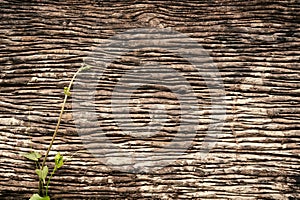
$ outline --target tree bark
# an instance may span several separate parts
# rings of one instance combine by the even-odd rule
[[[83,62],[85,57],[104,40],[120,32],[135,28],[151,27],[156,28],[170,28],[197,40],[209,54],[220,73],[226,94],[226,117],[223,130],[219,135],[217,144],[203,160],[195,157],[201,146],[209,121],[210,98],[204,81],[189,71],[189,67],[183,59],[164,52],[154,52],[150,50],[139,55],[132,53],[115,63],[113,68],[107,72],[106,77],[98,88],[97,99],[100,114],[110,114],[105,108],[109,104],[111,92],[126,67],[140,64],[135,62],[137,58],[143,61],[158,61],[186,72],[186,76],[196,93],[202,112],[198,133],[188,150],[186,159],[181,159],[154,173],[128,173],[113,170],[98,160],[89,152],[79,136],[73,118],[71,100],[67,105],[60,129],[47,163],[53,163],[55,153],[59,151],[64,156],[73,156],[54,176],[49,189],[51,199],[284,199],[291,200],[300,198],[300,169],[299,165],[300,141],[299,133],[300,123],[300,65],[300,5],[298,1],[284,0],[279,2],[266,0],[254,1],[213,1],[159,1],[74,1],[68,0],[63,2],[43,1],[27,1],[1,0],[0,5],[0,71],[0,199],[28,199],[33,193],[37,192],[38,182],[34,163],[23,158],[20,154],[34,150],[45,153],[52,136],[56,124],[64,94],[63,89]],[[139,142],[140,148],[146,151],[150,141],[154,145],[162,147],[170,141],[176,131],[176,117],[180,117],[178,113],[178,102],[171,92],[160,88],[152,88],[154,92],[144,98],[145,103],[159,101],[174,108],[169,128],[164,130],[163,135],[146,140],[133,141],[132,137],[119,134],[110,117],[98,119],[109,136],[121,145],[135,144]],[[145,122],[148,115],[144,113],[133,113],[134,122]],[[137,94],[147,93],[147,88],[141,88]]]

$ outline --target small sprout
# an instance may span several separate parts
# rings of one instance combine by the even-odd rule
[[[42,197],[38,194],[33,194],[30,199],[31,200],[50,200],[50,197],[48,196]]]
[[[80,68],[80,72],[83,71],[89,70],[89,69],[93,67],[89,65],[87,65],[85,66]]]
[[[63,156],[59,154],[61,153],[58,152],[55,157],[55,166],[58,168],[62,167],[63,163],[64,164],[63,160]]]
[[[39,192],[32,195],[30,199],[31,200],[50,200],[50,197],[48,195],[48,191],[50,182],[52,177],[58,168],[62,167],[64,164],[64,157],[58,153],[55,157],[55,165],[53,170],[51,174],[48,176],[49,169],[48,168],[45,164],[50,151],[52,146],[54,142],[61,122],[67,99],[68,96],[72,96],[70,91],[74,81],[76,77],[79,72],[87,70],[91,68],[93,66],[87,66],[86,64],[86,66],[79,68],[75,74],[73,76],[70,82],[68,87],[64,87],[64,94],[66,95],[62,104],[61,108],[61,112],[57,122],[56,127],[52,136],[52,138],[44,157],[43,160],[42,164],[40,166],[39,159],[42,157],[40,153],[34,152],[22,154],[25,157],[30,160],[35,161],[36,161],[36,169],[35,171],[39,178]],[[46,183],[46,179],[48,175],[47,184]]]
[[[43,180],[44,184],[46,183],[45,179],[46,179],[48,172],[48,167],[46,166],[42,169],[37,169],[35,170],[40,179]]]
[[[30,160],[34,161],[38,161],[39,159],[40,157],[41,159],[41,154],[40,154],[37,152],[32,152],[24,154],[23,155],[23,156]]]
[[[71,96],[70,89],[69,87],[64,87],[64,94],[68,96]]]

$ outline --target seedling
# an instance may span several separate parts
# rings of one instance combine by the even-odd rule
[[[29,153],[23,154],[23,156],[30,160],[35,162],[36,163],[36,167],[35,171],[39,178],[39,182],[38,193],[33,194],[30,199],[31,200],[50,200],[50,195],[49,197],[48,191],[49,185],[54,174],[58,169],[62,167],[65,161],[64,157],[58,152],[55,157],[55,163],[54,168],[49,176],[49,169],[47,165],[46,167],[46,162],[47,158],[55,140],[61,121],[64,111],[65,106],[67,101],[67,98],[72,95],[71,94],[70,90],[72,86],[75,79],[79,72],[90,69],[90,66],[84,66],[80,68],[79,68],[75,74],[73,76],[70,82],[68,87],[64,87],[64,93],[65,95],[64,100],[62,104],[60,114],[50,143],[43,159],[42,164],[40,164],[40,160],[43,156],[41,154],[35,151],[33,151]]]

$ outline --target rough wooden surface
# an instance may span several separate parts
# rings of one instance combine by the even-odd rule
[[[191,154],[189,159],[181,160],[153,174],[135,174],[113,171],[94,158],[87,152],[76,131],[69,102],[51,158],[57,150],[66,156],[80,150],[54,177],[50,190],[52,198],[63,199],[282,199],[292,200],[300,198],[300,169],[299,164],[300,136],[300,82],[300,6],[299,1],[198,1],[66,1],[62,2],[40,1],[10,1],[0,0],[0,7],[0,161],[0,199],[26,199],[37,189],[37,178],[34,172],[34,164],[19,156],[20,152],[29,152],[32,148],[44,153],[50,140],[55,126],[63,96],[62,89],[81,65],[86,54],[101,41],[119,32],[132,28],[148,27],[171,28],[195,38],[209,53],[218,68],[223,79],[227,98],[227,115],[225,124],[217,145],[203,161],[192,156],[201,146],[201,137],[196,137],[193,146],[188,150]],[[167,64],[182,65],[183,61],[174,57],[153,52],[144,54],[142,59],[153,59],[158,58]],[[195,77],[190,77],[199,96],[204,110],[208,105],[207,92],[202,82]],[[167,98],[170,92],[157,93],[165,104],[172,104],[172,98]],[[98,100],[108,99],[103,90]],[[207,122],[200,125],[201,131],[206,129]],[[106,129],[109,133],[113,128],[108,123]],[[116,64],[126,66],[126,60]]]

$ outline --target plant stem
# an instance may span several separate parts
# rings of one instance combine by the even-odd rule
[[[39,189],[38,187],[39,191],[39,195],[43,196],[44,191],[43,190],[43,183],[39,177]],[[40,167],[40,165],[38,161],[34,163],[36,164],[36,169],[39,169]]]
[[[51,179],[55,172],[56,172],[57,168],[56,166],[55,166],[47,182],[46,187],[46,196],[48,196],[48,189],[50,182]]]
[[[60,113],[56,127],[53,134],[52,139],[50,143],[44,158],[42,164],[41,169],[43,170],[44,167],[48,156],[51,149],[55,140],[58,130],[60,125],[64,110],[67,101],[68,95],[69,94],[65,94],[64,100],[62,104]],[[83,67],[82,67],[77,70],[77,71],[73,76],[69,84],[68,88],[69,92],[71,88],[75,79],[79,72],[83,70]],[[41,192],[42,194],[43,186],[40,180],[39,187],[40,194]]]
[[[65,94],[64,100],[62,105],[60,113],[56,127],[52,137],[52,139],[50,143],[47,151],[45,156],[43,160],[41,169],[43,169],[45,165],[45,163],[51,149],[57,134],[61,121],[64,110],[68,96],[69,95]],[[73,77],[70,82],[68,87],[69,89],[70,90],[77,75],[81,70],[83,68],[80,68],[73,76]]]

